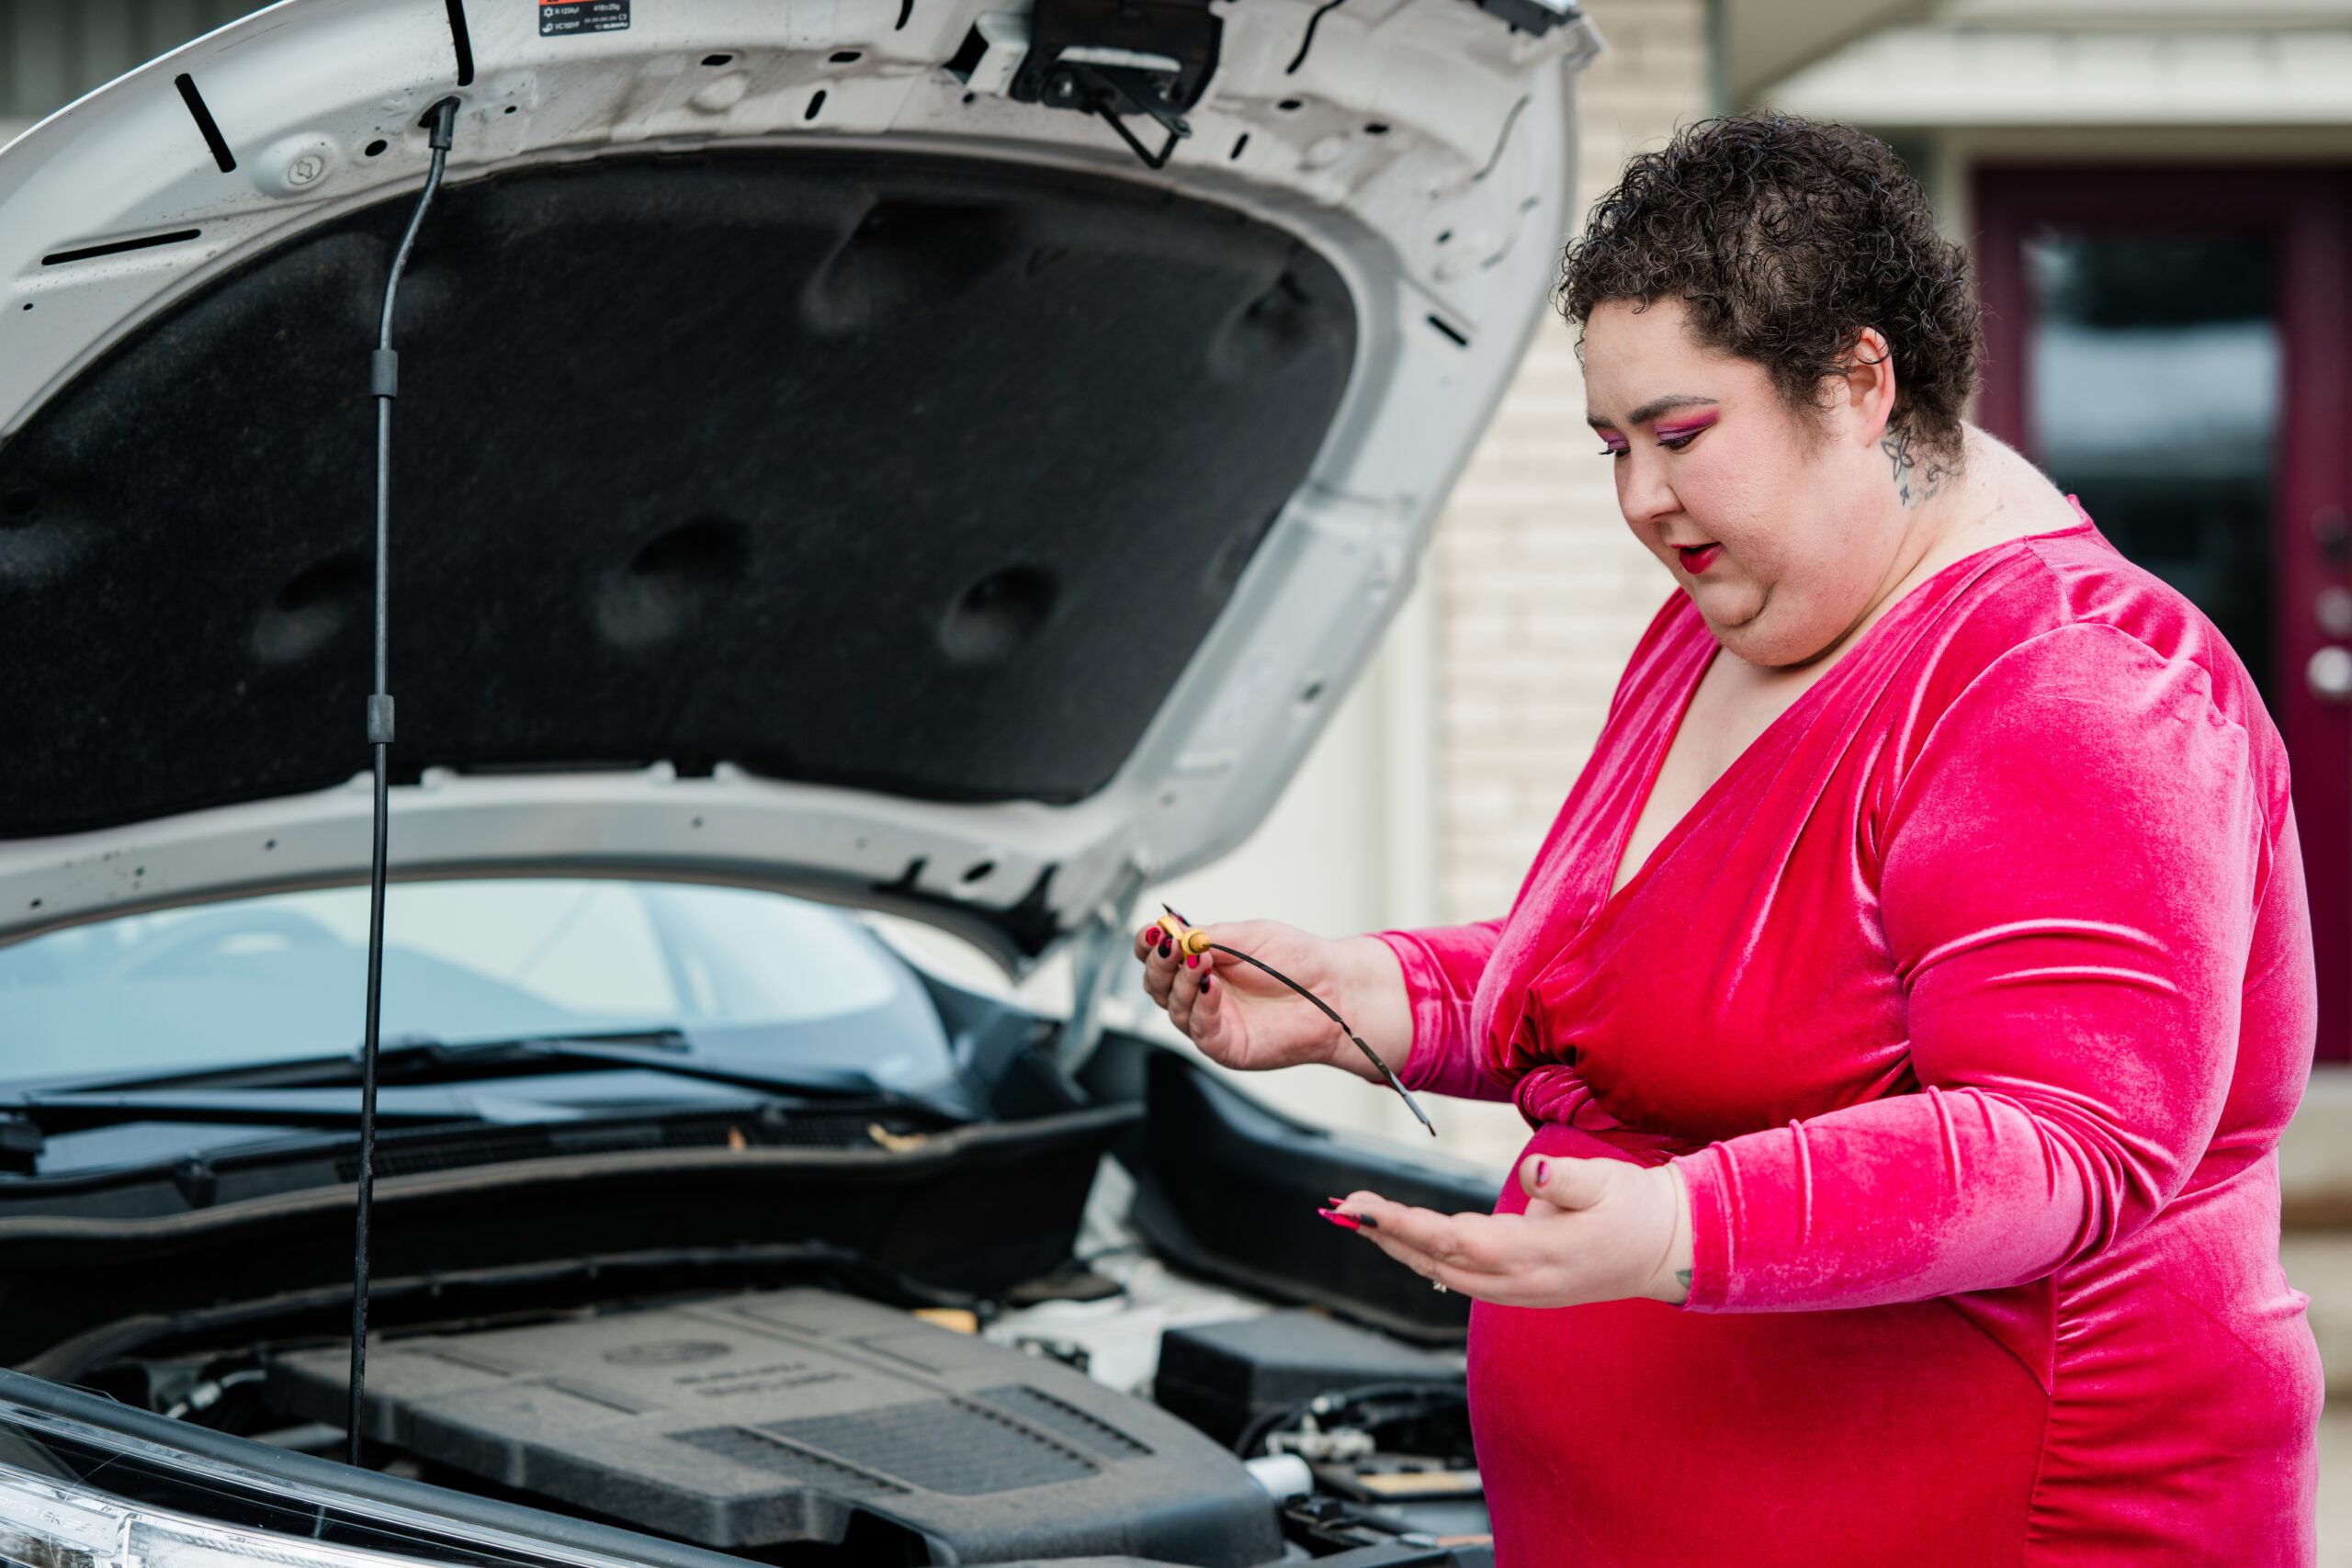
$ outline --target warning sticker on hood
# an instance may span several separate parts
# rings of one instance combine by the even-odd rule
[[[627,29],[630,26],[631,0],[538,0],[539,36],[546,36]]]

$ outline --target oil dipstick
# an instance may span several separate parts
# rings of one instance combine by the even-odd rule
[[[1188,956],[1196,956],[1211,951],[1221,953],[1250,964],[1307,1000],[1327,1016],[1374,1066],[1424,1128],[1434,1137],[1438,1131],[1388,1064],[1344,1021],[1338,1012],[1310,989],[1249,953],[1208,939],[1204,931],[1189,926],[1172,908],[1163,903],[1164,916],[1155,923],[1169,934],[1172,944]]]

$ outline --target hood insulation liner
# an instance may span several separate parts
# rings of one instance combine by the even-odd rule
[[[1285,232],[1212,205],[1103,176],[925,157],[776,150],[607,158],[454,185],[426,228],[400,298],[401,397],[394,476],[391,689],[399,700],[398,771],[737,762],[759,773],[942,799],[1072,801],[1102,787],[1123,762],[1316,456],[1355,355],[1354,307],[1333,267]],[[322,223],[174,304],[53,397],[0,452],[0,723],[14,743],[0,785],[0,838],[51,834],[335,785],[365,767],[373,419],[367,365],[385,272],[413,192]]]

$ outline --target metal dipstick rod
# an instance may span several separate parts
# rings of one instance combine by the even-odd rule
[[[425,216],[443,178],[458,100],[445,97],[425,113],[432,156],[426,182],[389,271],[377,346],[370,357],[370,389],[378,409],[373,623],[373,689],[367,701],[366,728],[374,762],[369,919],[362,1061],[360,1143],[356,1189],[347,1449],[350,1464],[361,1463],[365,1357],[369,1284],[373,1164],[380,1031],[389,818],[389,749],[394,739],[394,702],[389,692],[388,659],[390,429],[392,404],[398,393],[398,356],[391,347],[394,306],[399,283]]]
[[[1438,1131],[1388,1064],[1346,1023],[1340,1014],[1313,991],[1249,953],[1225,944],[1214,942],[1163,903],[1166,917],[1157,922],[1169,935],[1170,943],[1190,956],[1212,951],[1227,954],[1255,967],[1313,1004],[1365,1055],[1419,1122],[1434,1137]]]

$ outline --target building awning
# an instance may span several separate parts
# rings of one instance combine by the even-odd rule
[[[2098,32],[1944,27],[1894,28],[1861,38],[1757,95],[1759,101],[1789,112],[1881,128],[2154,125],[2307,126],[2352,124],[2352,28],[2254,31]]]

